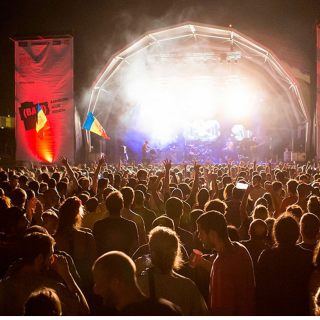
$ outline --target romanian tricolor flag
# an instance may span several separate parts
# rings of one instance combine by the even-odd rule
[[[105,138],[106,139],[110,139],[106,134],[100,123],[98,121],[93,115],[91,112],[89,110],[87,118],[84,124],[83,129],[89,130],[90,131],[96,134]]]
[[[36,131],[40,139],[43,139],[44,135],[44,131],[50,127],[46,116],[44,112],[38,102],[37,111],[37,116],[36,127]]]

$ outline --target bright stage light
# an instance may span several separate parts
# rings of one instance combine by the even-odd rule
[[[204,85],[198,84],[188,89],[184,94],[186,98],[186,105],[181,107],[185,109],[187,106],[188,113],[190,116],[194,116],[203,117],[213,116],[215,109],[214,110],[215,104],[215,99],[213,91],[211,87]]]
[[[129,84],[127,88],[127,93],[129,100],[138,101],[139,101],[143,100],[146,95],[147,94],[148,94],[150,88],[149,83],[143,80],[138,80]]]
[[[252,132],[250,130],[246,130],[244,126],[240,124],[237,124],[232,127],[232,133],[234,134],[234,138],[238,141],[242,141],[245,138],[250,138],[252,136]]]
[[[220,135],[218,123],[212,123],[208,120],[213,119],[218,98],[218,90],[214,88],[210,79],[204,78],[198,78],[186,79],[177,77],[167,82],[162,79],[147,83],[141,80],[136,81],[129,86],[128,93],[132,99],[139,101],[137,119],[135,125],[137,129],[143,131],[148,138],[151,146],[164,147],[174,142],[179,134],[187,123],[192,124],[195,119],[206,119],[203,123],[191,128],[193,139],[199,139],[203,141],[212,141],[217,139]]]
[[[250,94],[243,88],[235,88],[228,93],[229,96],[227,97],[226,104],[228,114],[234,116],[246,116],[251,110],[252,103],[250,98]]]

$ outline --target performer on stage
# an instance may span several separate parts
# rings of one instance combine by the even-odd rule
[[[223,157],[226,160],[230,159],[229,158],[233,159],[234,155],[234,144],[231,140],[231,138],[228,138],[227,142],[226,143],[226,147],[222,149]]]
[[[147,158],[148,152],[150,148],[149,144],[148,146],[149,141],[147,139],[142,147],[141,151],[142,157],[143,159]]]
[[[196,153],[195,147],[192,145],[190,146],[189,157],[189,161],[191,162],[197,160],[199,160],[199,156]]]
[[[252,161],[254,160],[258,160],[258,142],[257,137],[253,137],[251,143],[251,147],[250,147],[252,159]]]

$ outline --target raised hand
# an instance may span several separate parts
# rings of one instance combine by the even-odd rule
[[[163,162],[164,165],[166,170],[169,171],[171,168],[172,164],[172,160],[165,159]]]
[[[26,201],[26,211],[27,211],[31,210],[33,214],[36,208],[36,205],[38,201],[38,200],[35,196],[34,198],[30,198],[32,199]]]
[[[194,163],[194,171],[198,173],[199,173],[200,169],[200,165],[201,166],[196,160]]]
[[[60,160],[61,163],[65,166],[69,165],[68,164],[68,159],[66,157],[62,156],[61,156],[59,160]]]
[[[106,164],[106,160],[105,156],[102,156],[98,161],[98,165],[100,166],[104,164],[105,162]]]
[[[182,163],[184,169],[186,170],[187,166],[187,164],[184,160]]]

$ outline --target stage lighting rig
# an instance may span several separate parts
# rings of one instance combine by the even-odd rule
[[[165,65],[163,64],[171,65],[179,63],[187,64],[190,63],[195,62],[199,64],[205,64],[211,62],[213,63],[217,61],[226,61],[230,64],[233,60],[236,64],[241,57],[241,51],[229,51],[227,52],[215,52],[193,53],[168,53],[152,55],[147,55],[147,60],[149,64],[159,64]]]

